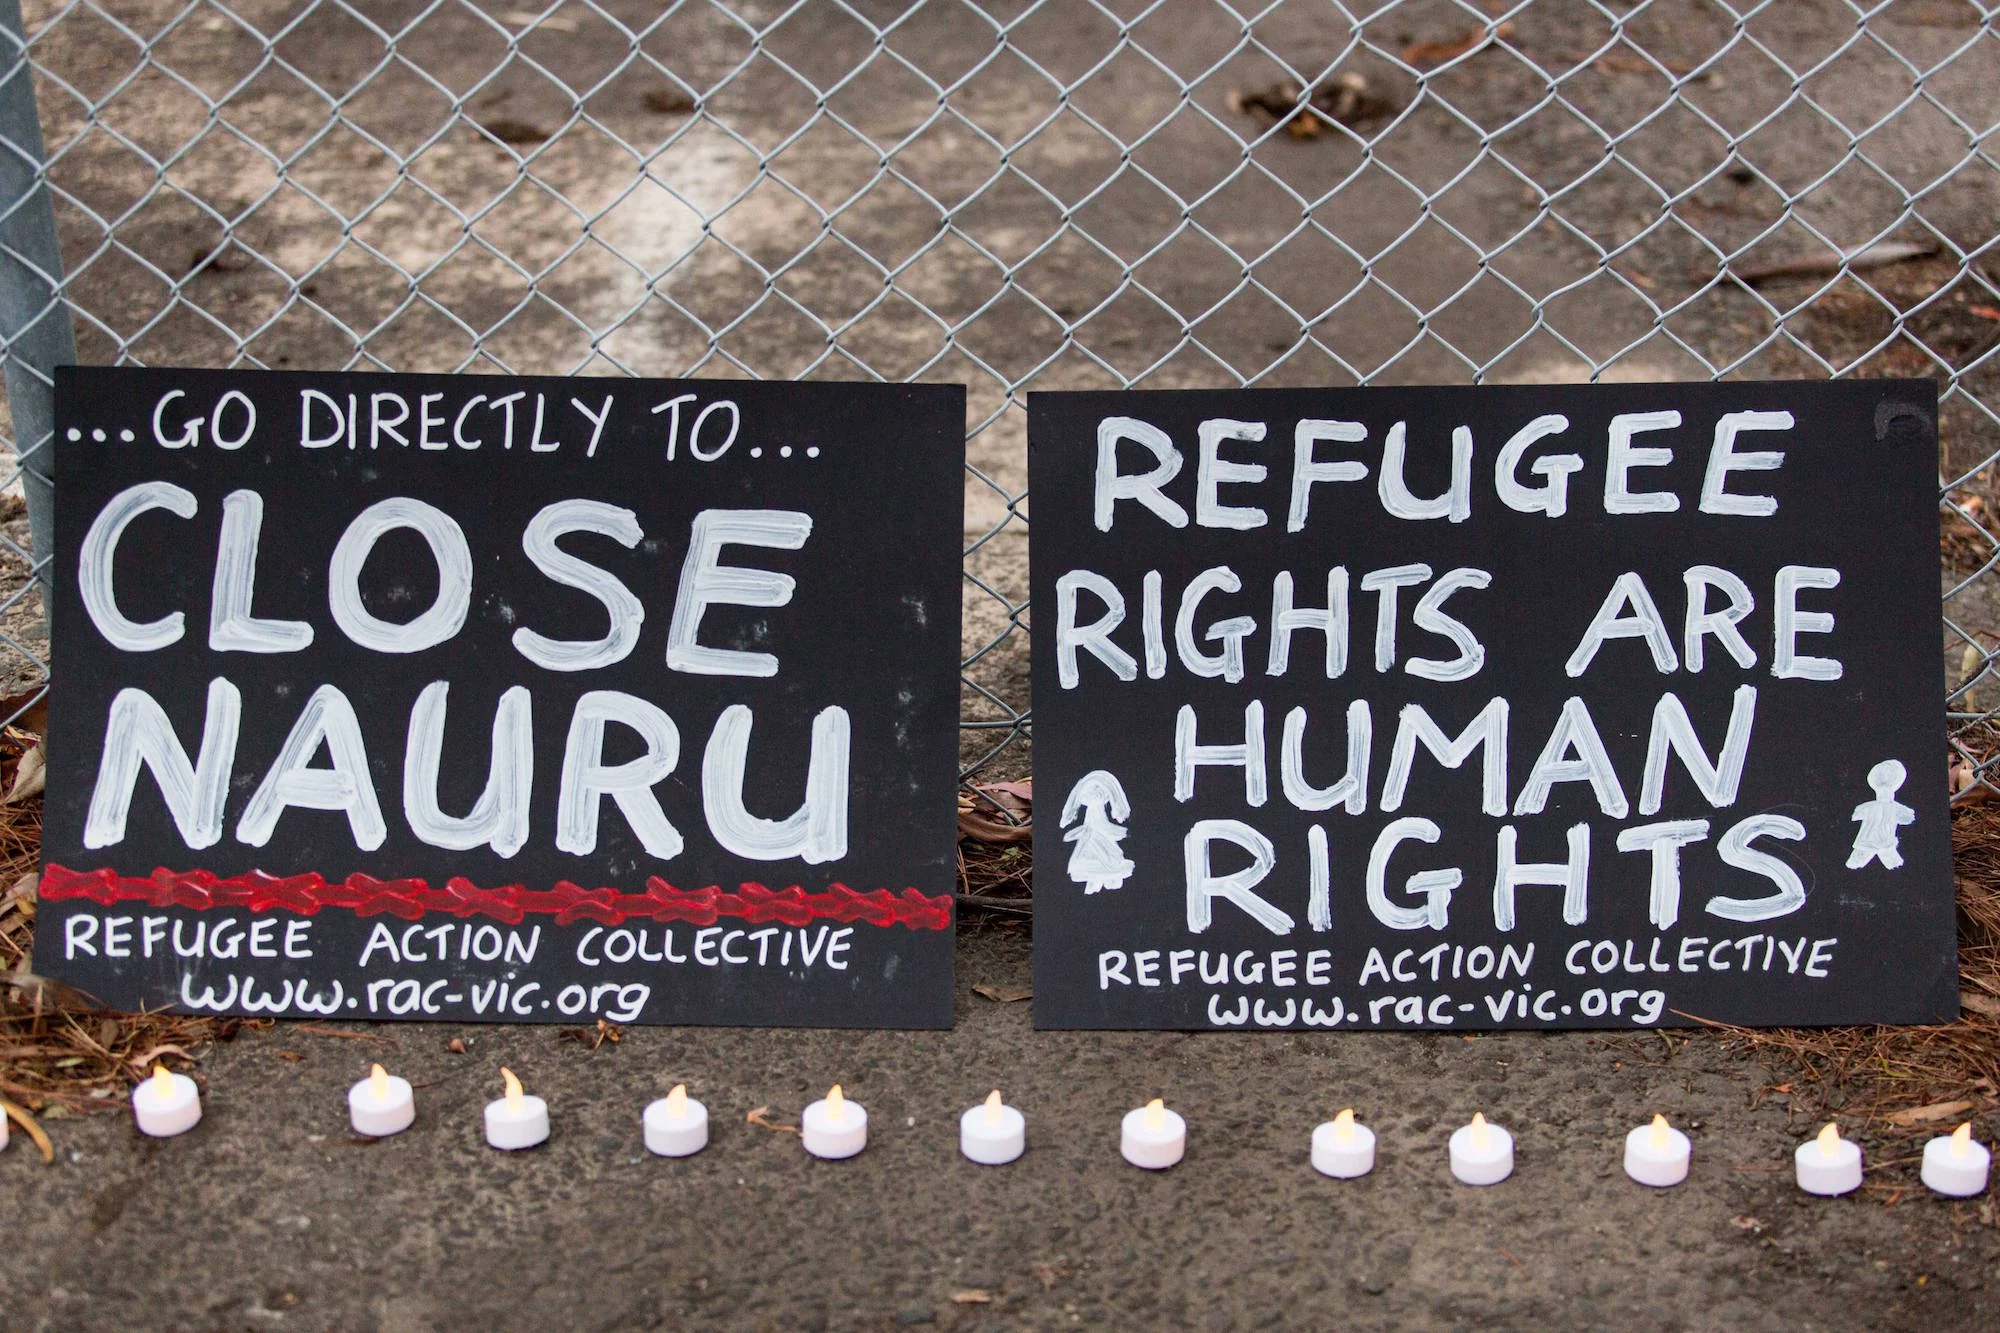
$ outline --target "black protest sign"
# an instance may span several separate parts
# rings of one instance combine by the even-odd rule
[[[1042,1027],[1441,1029],[1668,1025],[1700,1017],[1747,1024],[1935,1021],[1955,1014],[1956,969],[1938,644],[1935,391],[1928,382],[1878,382],[1035,394],[1030,403],[1037,819],[1035,1016]]]
[[[920,1027],[950,1025],[964,391],[945,387],[75,369],[57,374],[58,530],[54,689],[37,967],[119,1008],[375,1018]]]

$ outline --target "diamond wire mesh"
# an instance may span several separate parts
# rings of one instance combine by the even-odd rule
[[[1009,777],[1027,770],[1025,394],[1030,388],[1924,374],[1941,386],[1942,636],[1958,786],[2000,777],[1995,457],[2000,456],[2000,6],[1947,0],[1730,2],[1703,0],[1217,4],[1202,0],[735,0],[498,2],[297,0],[37,0],[4,61],[30,61],[63,260],[56,279],[87,363],[958,381],[969,384],[963,770]],[[8,714],[33,702],[50,668],[21,497],[21,463],[48,445],[44,434],[0,464],[0,656]]]

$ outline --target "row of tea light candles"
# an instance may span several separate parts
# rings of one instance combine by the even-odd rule
[[[1988,1186],[1991,1152],[1971,1139],[1969,1122],[1925,1144],[1920,1179],[1936,1193],[1954,1197],[1976,1196]],[[1794,1151],[1798,1187],[1814,1195],[1839,1196],[1859,1188],[1863,1180],[1862,1149],[1830,1123]],[[806,1152],[825,1160],[853,1157],[866,1147],[868,1114],[836,1085],[802,1112],[800,1134]],[[200,1093],[193,1079],[156,1065],[152,1076],[134,1090],[132,1101],[138,1129],[153,1137],[170,1137],[191,1130],[201,1117]],[[961,1116],[960,1151],[973,1162],[1000,1166],[1021,1157],[1027,1144],[1025,1116],[995,1092]],[[1680,1184],[1688,1176],[1692,1148],[1687,1136],[1658,1115],[1626,1136],[1623,1169],[1640,1184],[1663,1188]],[[1185,1119],[1156,1099],[1124,1115],[1121,1130],[1121,1156],[1137,1167],[1162,1170],[1180,1162],[1185,1154],[1187,1130]],[[347,1094],[351,1125],[361,1136],[380,1137],[401,1132],[415,1121],[413,1085],[377,1066]],[[645,1146],[658,1156],[685,1157],[701,1151],[709,1140],[706,1108],[677,1084],[668,1095],[646,1106],[642,1119]],[[1470,1123],[1454,1131],[1449,1142],[1450,1171],[1464,1184],[1495,1185],[1513,1173],[1513,1140],[1510,1132],[1475,1113]],[[525,1093],[513,1071],[503,1068],[505,1095],[484,1108],[486,1139],[496,1149],[532,1148],[549,1138],[550,1120],[546,1100]],[[1374,1168],[1376,1135],[1348,1110],[1313,1130],[1310,1164],[1329,1177],[1356,1179]],[[6,1144],[5,1117],[0,1117],[0,1148]]]

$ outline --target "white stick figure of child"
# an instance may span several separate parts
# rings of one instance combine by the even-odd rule
[[[1867,779],[1875,798],[1857,805],[1852,817],[1859,825],[1846,866],[1850,869],[1858,869],[1877,859],[1888,869],[1898,869],[1904,863],[1899,848],[1899,827],[1915,822],[1915,811],[1894,798],[1907,777],[1905,766],[1897,760],[1885,760],[1871,768]]]

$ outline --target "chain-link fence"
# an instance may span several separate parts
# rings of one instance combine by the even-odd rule
[[[1941,385],[1943,645],[1960,784],[1996,756],[1987,718],[2000,703],[2000,514],[2000,6],[1957,0],[1517,0],[1308,0],[1236,6],[1202,0],[435,0],[33,0],[0,0],[0,314],[13,443],[0,510],[0,643],[7,714],[32,704],[48,672],[43,606],[31,570],[49,555],[47,367],[73,354],[88,363],[960,381],[969,385],[963,766],[1010,777],[1027,768],[1025,393],[1032,388],[1926,374]]]

